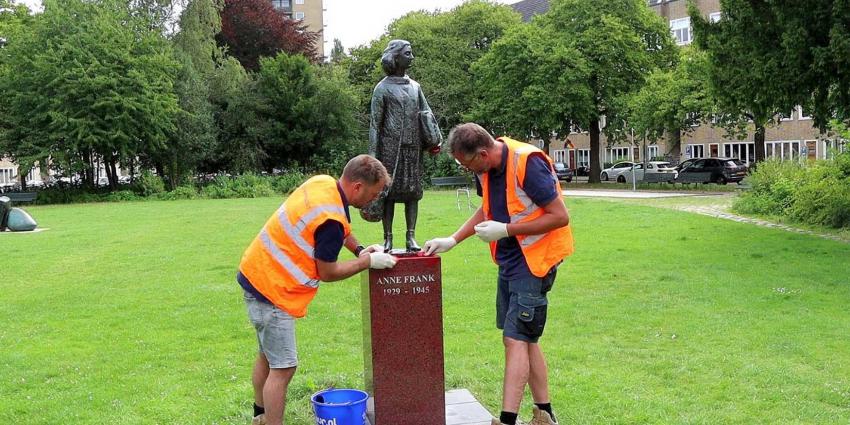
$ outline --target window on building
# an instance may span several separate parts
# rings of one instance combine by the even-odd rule
[[[677,19],[670,21],[670,27],[671,33],[676,40],[678,45],[683,45],[690,44],[692,39],[691,35],[690,18],[689,17],[685,18]]]
[[[805,114],[802,106],[798,106],[797,108],[798,112],[798,116],[800,120],[810,120],[813,118],[812,117]]]
[[[2,168],[0,171],[0,185],[5,186],[14,184],[14,169],[10,168]]]
[[[291,8],[291,0],[272,0],[272,4],[275,9],[287,9]]]
[[[714,23],[719,22],[723,14],[720,12],[709,13],[709,22]]]
[[[306,17],[305,16],[304,12],[295,12],[294,15],[294,19],[298,20],[302,20]]]
[[[626,160],[630,159],[630,147],[613,147],[606,150],[607,155],[606,162],[614,163],[619,161]]]
[[[576,151],[577,163],[577,167],[590,167],[590,149],[579,149]]]
[[[688,144],[685,149],[686,159],[696,158],[700,158],[705,156],[705,152],[704,145],[700,144]]]
[[[659,157],[659,146],[655,145],[651,145],[647,147],[647,157],[651,160]]]
[[[751,142],[731,142],[724,144],[724,156],[728,158],[736,158],[744,162],[748,165],[755,161],[755,144]]]
[[[566,163],[566,153],[565,155],[566,150],[564,149],[559,149],[561,150],[557,150],[553,151],[553,156],[554,162],[559,163]]]
[[[295,4],[299,5],[303,5],[304,4],[304,0],[295,0]]]
[[[807,156],[807,152],[804,152],[805,145],[800,141],[772,141],[768,142],[765,142],[765,154],[766,158],[773,158],[783,160],[799,160]]]
[[[780,121],[789,121],[793,120],[793,110],[787,113],[781,112],[778,114],[780,118]]]

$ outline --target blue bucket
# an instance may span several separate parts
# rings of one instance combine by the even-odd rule
[[[368,395],[366,392],[353,389],[327,389],[314,394],[311,398],[316,418],[316,425],[368,425],[366,414]]]

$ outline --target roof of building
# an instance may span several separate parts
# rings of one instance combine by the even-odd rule
[[[530,21],[533,16],[538,14],[542,14],[548,11],[549,7],[549,0],[522,0],[518,2],[510,5],[514,10],[521,14],[524,22]]]

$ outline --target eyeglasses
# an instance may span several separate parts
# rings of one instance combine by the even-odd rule
[[[465,165],[459,161],[461,160],[454,158],[454,160],[459,167],[467,171],[471,171],[471,170],[468,165],[469,165],[474,161],[476,157],[478,157],[480,152],[476,152],[473,156],[468,159],[464,159],[467,164],[467,165]]]

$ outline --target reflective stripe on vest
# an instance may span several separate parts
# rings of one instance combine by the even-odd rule
[[[560,194],[560,185],[554,175],[554,169],[550,159],[542,151],[531,145],[507,138],[498,138],[508,150],[506,169],[506,196],[507,208],[511,223],[518,223],[532,221],[546,213],[543,209],[534,203],[522,187],[525,177],[527,161],[531,154],[539,153],[545,158],[553,175],[553,183],[556,187],[556,191]],[[536,235],[519,235],[515,236],[522,250],[529,269],[535,276],[542,277],[553,267],[573,252],[573,242],[571,228],[567,225],[544,234]],[[486,219],[492,219],[489,195],[489,181],[486,173],[480,176],[483,199],[482,206]],[[497,242],[490,242],[492,259],[496,262]]]
[[[308,180],[292,193],[276,212],[270,217],[243,256],[240,266],[242,273],[250,282],[254,288],[278,307],[295,317],[306,316],[307,306],[315,295],[320,281],[314,256],[315,246],[315,230],[329,219],[342,223],[345,238],[351,233],[343,202],[337,188],[336,180],[329,176],[317,176]]]

